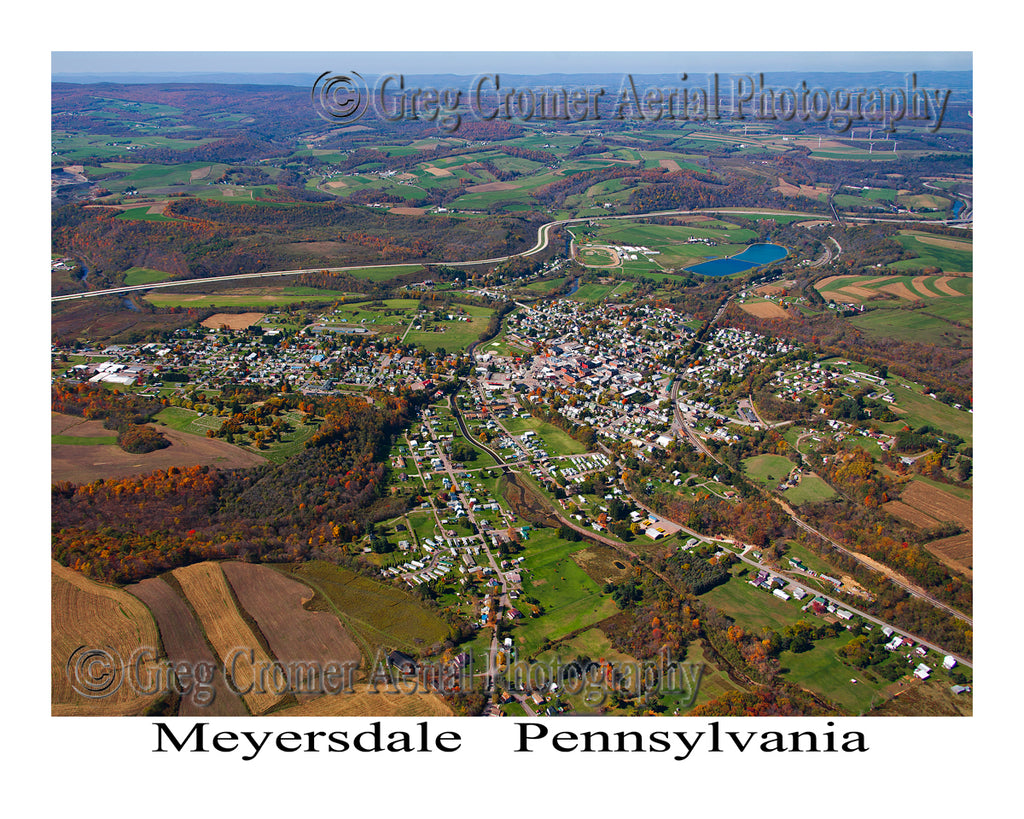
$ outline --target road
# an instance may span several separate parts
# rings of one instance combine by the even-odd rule
[[[536,243],[529,249],[519,253],[486,259],[462,261],[438,261],[389,264],[388,267],[421,267],[425,264],[445,265],[451,267],[465,267],[483,264],[496,264],[515,258],[532,256],[545,250],[549,244],[551,231],[557,227],[588,222],[705,213],[722,213],[780,215],[803,215],[820,218],[821,214],[804,213],[763,209],[717,209],[667,210],[632,214],[583,217],[552,221],[538,227]],[[51,302],[56,302],[166,288],[181,287],[199,283],[241,281],[252,279],[297,276],[307,273],[322,272],[345,272],[379,268],[380,264],[324,268],[320,267],[211,277],[200,277],[147,284],[127,286],[55,296],[51,296]]]

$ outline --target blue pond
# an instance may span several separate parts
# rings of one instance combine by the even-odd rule
[[[738,255],[728,258],[716,259],[687,268],[691,272],[714,276],[724,276],[733,274],[784,259],[788,253],[787,249],[779,245],[762,243],[752,245]]]

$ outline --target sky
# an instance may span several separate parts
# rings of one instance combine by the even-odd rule
[[[199,51],[131,52],[98,51],[94,52],[52,51],[51,67],[54,74],[81,73],[104,74],[167,72],[289,73],[318,74],[325,69],[356,70],[365,73],[413,72],[455,74],[474,74],[484,72],[529,73],[588,73],[621,72],[641,73],[787,71],[878,71],[971,70],[972,52],[885,51],[723,52],[610,51],[572,52],[534,51],[444,51],[426,52],[335,51],[329,52],[206,52]]]

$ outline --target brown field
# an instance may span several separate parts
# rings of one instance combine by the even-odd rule
[[[336,695],[327,695],[308,701],[296,706],[275,711],[272,716],[304,717],[309,716],[345,716],[358,717],[401,716],[409,717],[452,716],[453,712],[438,695],[430,693],[397,693],[384,684],[379,685],[376,693],[371,692],[367,684],[355,684],[353,693],[340,693]]]
[[[227,197],[231,197],[235,196],[236,191],[232,188],[228,187],[224,187],[222,191],[223,196]]]
[[[876,296],[878,294],[873,290],[851,284],[840,288],[839,292],[855,297],[858,300],[868,300]]]
[[[190,182],[201,180],[207,177],[213,169],[213,165],[196,169],[190,171]]]
[[[389,213],[404,215],[410,215],[417,216],[422,215],[426,212],[424,208],[414,207],[393,207],[389,209]]]
[[[303,605],[313,599],[314,593],[309,587],[266,566],[229,561],[220,565],[243,608],[252,616],[278,660],[283,663],[315,662],[322,668],[332,663],[355,670],[360,661],[360,650],[335,616],[326,612],[306,610]],[[300,695],[300,701],[317,695]]]
[[[262,688],[256,686],[256,668],[270,668],[273,661],[237,610],[225,577],[218,563],[205,562],[174,570],[172,574],[179,583],[201,624],[210,643],[229,674],[234,673],[233,682],[235,690],[243,691],[253,687],[243,698],[251,714],[262,715],[284,700],[284,696],[274,693],[272,679]],[[238,662],[233,661],[238,657],[238,648],[246,652]]]
[[[813,199],[822,194],[827,194],[831,188],[824,186],[804,185],[796,186],[779,177],[779,185],[772,189],[781,193],[785,196],[804,196]]]
[[[926,549],[932,553],[942,561],[955,570],[963,573],[970,579],[973,575],[973,537],[970,533],[933,541],[924,544]]]
[[[68,664],[77,650],[84,647],[107,650],[110,656],[129,664],[133,654],[140,649],[148,647],[159,649],[159,634],[153,617],[140,601],[121,590],[94,582],[78,572],[51,561],[51,711],[53,715],[134,715],[143,713],[159,699],[159,694],[139,695],[121,672],[115,673],[112,685],[120,678],[120,686],[107,697],[94,699],[78,693],[73,689],[68,674]],[[83,665],[80,670],[86,676],[79,682],[89,683],[88,668]]]
[[[513,190],[518,188],[517,184],[510,182],[490,182],[483,184],[470,186],[466,187],[465,191],[478,192],[483,192],[500,191]]]
[[[921,297],[914,293],[902,282],[886,285],[877,289],[891,294],[903,299],[910,301],[920,301]]]
[[[869,716],[971,716],[973,712],[973,692],[958,695],[951,692],[948,685],[936,679],[922,681],[911,677],[893,684],[895,696],[876,708],[869,712]]]
[[[769,296],[776,296],[782,294],[795,285],[794,281],[790,280],[779,283],[766,284],[755,288],[754,292]]]
[[[934,518],[907,504],[900,501],[892,501],[883,504],[883,508],[890,514],[900,519],[925,529],[933,527],[937,525],[938,521]]]
[[[166,201],[161,201],[163,202],[158,202],[150,206],[147,211],[147,214],[154,215],[159,215],[163,214],[166,208],[169,203]]]
[[[103,427],[103,422],[96,420],[88,420],[78,417],[51,411],[51,435],[64,435],[76,437],[95,437],[116,435],[116,432]]]
[[[452,171],[446,168],[440,168],[428,165],[422,169],[436,177],[449,177],[453,176]],[[425,149],[428,146],[424,146]]]
[[[831,289],[830,285],[840,280],[851,279],[851,276],[841,275],[836,275],[827,277],[816,282],[814,286],[819,290]]]
[[[913,480],[902,493],[901,500],[934,518],[957,523],[969,530],[973,527],[973,514],[971,501],[963,499],[918,480]]]
[[[790,318],[785,310],[778,305],[769,301],[747,304],[740,304],[741,309],[750,314],[762,318]]]
[[[257,312],[238,313],[237,314],[219,313],[213,315],[201,322],[201,326],[213,329],[219,329],[223,327],[233,330],[244,329],[251,325],[256,323],[265,314]]]
[[[167,659],[172,663],[185,662],[191,669],[203,664],[216,668],[212,681],[212,701],[207,702],[204,693],[197,688],[182,695],[177,714],[181,716],[246,716],[248,713],[240,697],[227,685],[220,662],[214,657],[192,612],[175,591],[161,579],[151,578],[125,588],[145,604],[156,618]],[[201,697],[196,701],[197,692]]]
[[[679,171],[680,167],[677,161],[672,159],[660,159],[659,162],[659,166],[667,169],[672,172]]]
[[[935,278],[931,276],[924,275],[914,277],[911,283],[912,288],[925,298],[939,298],[940,295],[926,286],[927,281]]]
[[[341,188],[347,187],[347,183],[343,180],[332,180],[326,183],[327,187],[332,189]]]
[[[941,237],[931,236],[910,232],[918,241],[927,244],[961,250],[969,251],[973,250],[973,244],[972,242]]]
[[[962,294],[952,288],[948,281],[955,277],[943,276],[934,280],[933,285],[937,290],[947,295],[954,296],[961,296]]]
[[[222,441],[185,433],[166,427],[157,427],[171,442],[170,447],[143,454],[132,454],[110,445],[85,446],[81,445],[51,445],[51,478],[53,482],[65,480],[75,483],[87,483],[100,478],[117,478],[145,474],[172,466],[210,465],[225,469],[244,468],[258,465],[264,462],[263,457]],[[102,434],[110,434],[109,430],[103,430]]]
[[[830,224],[827,220],[810,220],[798,223],[798,226],[807,228]]]

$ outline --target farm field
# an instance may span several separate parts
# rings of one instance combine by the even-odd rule
[[[73,688],[69,670],[78,669],[75,686],[89,694],[98,694],[105,689],[98,685],[100,681],[89,671],[87,647],[103,647],[126,660],[142,647],[160,648],[160,637],[155,621],[145,605],[125,591],[90,580],[79,572],[51,561],[51,712],[54,716],[142,714],[160,698],[159,694],[141,695],[120,677],[112,678],[111,685],[119,680],[122,684],[107,697],[95,698],[81,694]]]
[[[939,306],[945,299],[956,299],[971,295],[973,282],[970,277],[959,277],[944,275],[848,275],[830,276],[815,283],[815,287],[825,300],[834,300],[841,303],[862,304],[877,302],[884,305],[887,301],[894,305],[924,303],[926,307]]]
[[[242,699],[228,685],[220,662],[213,654],[193,613],[182,599],[162,578],[150,578],[129,586],[125,590],[141,600],[149,608],[156,620],[165,653],[171,663],[183,662],[194,668],[201,662],[217,669],[210,684],[212,690],[202,691],[199,686],[182,696],[177,712],[178,716],[244,716],[248,714]]]
[[[924,544],[925,548],[948,566],[956,571],[961,572],[969,578],[973,577],[973,535],[969,533],[931,541]]]
[[[918,258],[900,260],[889,265],[893,270],[916,270],[928,267],[936,267],[947,273],[968,273],[973,271],[973,242],[969,239],[939,236],[910,230],[904,230],[895,238],[904,248],[917,254]]]
[[[98,478],[112,478],[146,474],[155,470],[176,466],[208,465],[226,469],[253,466],[264,462],[264,458],[222,441],[181,432],[177,430],[157,427],[171,442],[170,446],[144,454],[131,454],[117,447],[104,444],[92,446],[55,443],[51,448],[51,480],[56,481],[65,480],[77,483],[89,482]]]
[[[198,619],[210,644],[232,678],[234,690],[249,692],[242,695],[249,712],[260,716],[283,702],[285,696],[275,692],[270,682],[264,687],[258,686],[257,669],[269,667],[273,659],[238,609],[220,564],[212,562],[204,562],[177,569],[171,573]],[[244,652],[239,661],[235,662],[239,648]]]
[[[312,602],[311,609],[331,613],[339,618],[343,626],[353,634],[368,664],[373,662],[379,650],[395,648],[414,654],[443,642],[448,637],[449,629],[446,623],[421,605],[405,591],[368,579],[343,568],[321,561],[313,561],[302,564],[274,567],[320,593]]]
[[[321,611],[308,611],[304,607],[314,596],[313,591],[305,585],[266,566],[227,561],[221,567],[239,603],[255,621],[277,660],[284,664],[315,663],[321,670],[333,664],[354,674],[360,660],[360,650],[335,616]],[[293,683],[301,691],[304,684],[311,693],[295,692],[299,701],[316,696],[325,682],[314,677]]]
[[[953,433],[964,439],[969,446],[973,444],[973,414],[950,406],[897,383],[890,378],[889,388],[896,401],[895,406],[904,412],[898,413],[902,422],[911,424],[914,428],[927,424],[948,432]]]
[[[329,694],[289,707],[278,709],[270,716],[303,717],[440,717],[452,716],[452,711],[438,695],[420,691],[413,693],[399,689],[399,693],[382,683],[374,690],[366,684],[356,683],[350,693]]]
[[[915,525],[927,528],[936,525],[938,521],[953,522],[969,530],[973,527],[972,503],[969,499],[960,498],[950,493],[913,479],[901,493],[900,500],[885,504],[885,509],[896,516]]]

